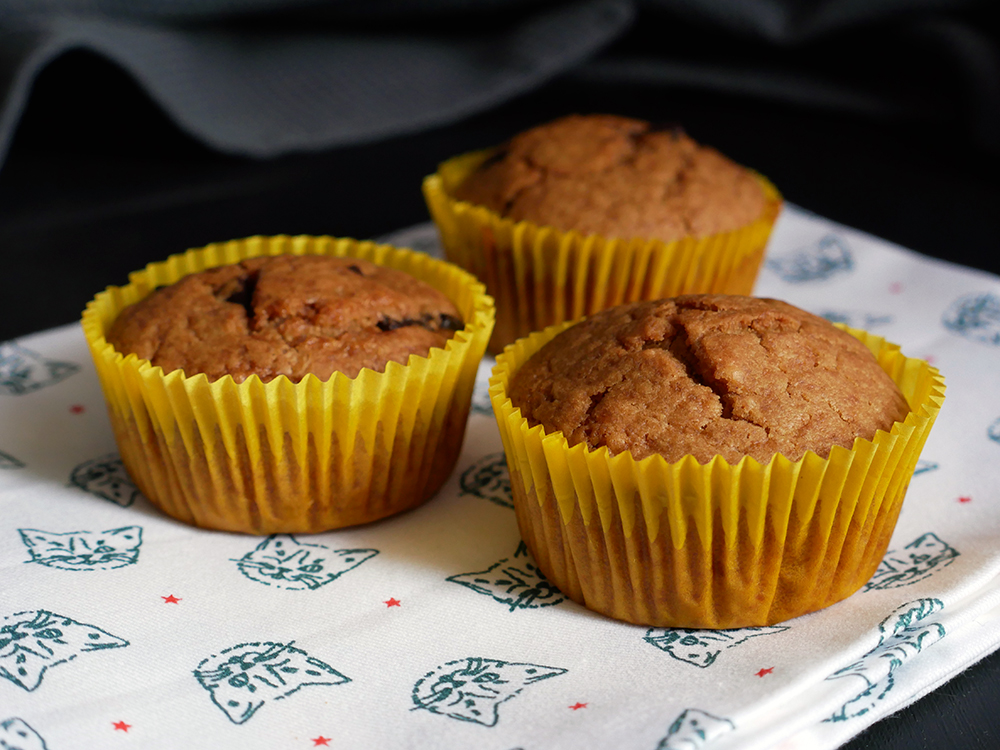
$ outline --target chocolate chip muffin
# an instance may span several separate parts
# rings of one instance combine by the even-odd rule
[[[582,443],[593,449],[606,445],[613,454],[629,451],[636,460],[658,453],[671,463],[691,454],[702,464],[719,455],[734,465],[746,455],[766,464],[777,452],[795,462],[809,450],[825,458],[835,444],[850,449],[856,438],[871,439],[879,429],[887,431],[910,412],[904,397],[864,344],[827,321],[778,300],[719,295],[694,295],[625,305],[598,314],[554,338],[520,369],[511,382],[510,399],[531,423],[541,423],[547,431],[562,431],[571,445]]]
[[[370,522],[413,508],[431,498],[451,474],[461,451],[477,370],[493,326],[494,307],[481,282],[456,266],[409,249],[328,236],[249,237],[192,249],[130,274],[127,286],[110,286],[89,302],[81,323],[108,406],[108,413],[123,464],[143,495],[168,515],[200,527],[257,534],[310,533]]]
[[[168,372],[180,368],[188,377],[203,372],[211,381],[228,374],[238,383],[255,373],[264,383],[282,374],[297,383],[309,372],[324,380],[337,371],[355,378],[363,367],[382,372],[389,360],[405,364],[411,354],[425,356],[432,347],[443,347],[454,332],[464,325],[454,304],[441,292],[408,274],[361,259],[314,256],[282,255],[254,258],[192,274],[123,310],[108,332],[107,341],[124,354],[133,353]]]
[[[699,145],[679,128],[655,129],[649,122],[610,115],[573,115],[526,131],[499,148],[454,190],[457,199],[489,208],[504,217],[589,234],[623,238],[644,237],[669,241],[688,236],[705,236],[730,231],[751,223],[763,213],[766,202],[764,190],[754,175],[710,147]]]

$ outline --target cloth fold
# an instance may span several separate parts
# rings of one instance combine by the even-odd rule
[[[995,36],[964,16],[984,5],[982,0],[883,0],[863,3],[841,0],[806,5],[796,0],[580,0],[560,3],[531,0],[432,0],[385,0],[373,3],[324,3],[317,0],[219,0],[182,2],[95,0],[0,0],[0,160],[4,158],[39,71],[66,52],[83,48],[124,68],[180,128],[215,150],[258,158],[363,143],[447,124],[491,109],[562,74],[580,72],[581,79],[709,90],[875,117],[919,117],[951,122],[984,147],[1000,153],[1000,47]]]
[[[501,443],[487,396],[490,360],[480,366],[465,443],[456,470],[436,497],[419,509],[375,524],[308,536],[254,537],[189,528],[155,511],[123,472],[82,332],[74,325],[0,344],[0,659],[0,737],[32,738],[35,747],[107,747],[122,735],[146,748],[206,747],[581,748],[751,750],[832,748],[946,681],[1000,645],[1000,391],[1000,277],[924,257],[790,206],[779,219],[756,290],[901,344],[906,354],[932,360],[946,377],[947,400],[917,466],[888,552],[872,579],[857,594],[820,612],[768,627],[713,631],[637,627],[601,617],[567,600],[539,571],[519,538]],[[423,225],[383,239],[439,254],[434,227]]]
[[[224,152],[260,157],[366,142],[444,124],[497,105],[570,69],[615,39],[629,25],[634,11],[626,0],[588,0],[582,3],[544,7],[497,27],[491,25],[466,34],[337,31],[322,27],[300,31],[158,25],[94,16],[30,16],[4,29],[0,13],[0,96],[8,83],[0,124],[0,157],[5,153],[37,72],[69,49],[85,49],[103,55],[130,73],[179,127],[210,146]]]

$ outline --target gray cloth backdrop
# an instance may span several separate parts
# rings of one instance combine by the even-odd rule
[[[878,113],[891,111],[893,105],[882,98],[780,71],[759,72],[742,66],[718,69],[671,58],[670,54],[604,59],[598,54],[627,32],[639,13],[645,23],[668,25],[674,18],[782,50],[848,29],[975,6],[962,0],[611,0],[554,3],[535,0],[241,0],[0,0],[0,163],[6,152],[39,70],[68,50],[83,49],[102,55],[128,71],[181,129],[213,148],[235,154],[263,157],[370,141],[447,123],[484,111],[566,72],[593,79],[707,87]],[[973,129],[983,143],[996,147],[1000,134],[1000,55],[992,37],[946,19],[931,25],[928,35],[958,69],[971,102]]]

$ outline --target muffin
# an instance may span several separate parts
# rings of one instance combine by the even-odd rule
[[[108,288],[89,304],[82,318],[124,464],[144,495],[169,515],[202,527],[261,534],[314,532],[371,521],[414,507],[432,496],[450,474],[461,447],[476,371],[493,325],[493,302],[471,275],[451,265],[408,250],[332,237],[254,237],[193,250],[131,275],[129,286]]]
[[[676,127],[658,129],[643,121],[608,115],[573,115],[521,133],[499,148],[454,158],[425,180],[424,192],[448,258],[476,274],[498,300],[499,316],[490,348],[495,351],[528,332],[625,302],[695,292],[750,293],[757,274],[769,234],[780,207],[780,195],[765,179],[691,139]]]
[[[928,363],[901,355],[899,348],[865,332],[835,327],[822,319],[779,301],[727,295],[695,295],[623,305],[597,314],[577,325],[561,324],[521,340],[499,356],[489,390],[507,453],[516,512],[523,537],[545,574],[572,599],[596,611],[634,623],[663,627],[730,628],[772,624],[831,605],[858,590],[874,573],[888,545],[916,461],[943,400],[943,379]]]

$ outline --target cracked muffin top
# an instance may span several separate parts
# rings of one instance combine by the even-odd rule
[[[454,190],[454,198],[488,208],[513,220],[552,226],[560,230],[624,238],[645,237],[670,241],[687,236],[706,236],[747,226],[763,214],[767,200],[762,187],[753,174],[711,148],[699,145],[678,128],[656,129],[644,121],[609,115],[572,115],[527,131],[509,140]]]
[[[888,430],[910,412],[904,397],[864,344],[823,319],[780,301],[727,295],[694,295],[628,304],[603,311],[559,334],[531,357],[513,376],[508,395],[531,425],[542,424],[547,431],[562,430],[571,445],[585,443],[591,450],[605,445],[614,454],[629,450],[636,460],[659,453],[672,463],[690,453],[702,464],[719,454],[733,465],[747,455],[764,464],[779,452],[794,462],[810,450],[825,458],[834,444],[850,448],[856,437],[871,439],[878,429]]]
[[[365,367],[382,372],[389,360],[405,364],[410,354],[425,356],[432,347],[444,347],[453,332],[463,327],[458,310],[446,296],[429,285],[405,273],[356,258],[286,255],[254,258],[192,274],[122,310],[108,332],[107,339],[120,353],[133,353],[168,371],[182,368],[188,377],[203,372],[211,381],[230,374],[238,383],[255,373],[265,382],[283,374],[296,383],[309,373],[326,380],[336,371],[353,378]]]

